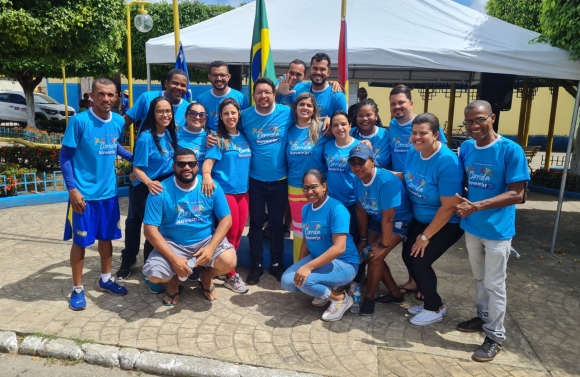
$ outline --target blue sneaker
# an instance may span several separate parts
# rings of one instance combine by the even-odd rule
[[[110,279],[105,283],[103,282],[101,278],[99,280],[99,290],[104,291],[106,291],[114,295],[126,295],[128,291],[125,287],[121,286],[115,282],[112,278]]]
[[[84,290],[78,293],[73,288],[69,305],[69,308],[75,311],[84,310],[86,307],[86,303],[85,294]]]
[[[145,275],[143,273],[142,277],[144,281],[146,286],[147,286],[151,293],[155,294],[162,293],[164,292],[164,288],[163,285],[155,283],[151,283]]]

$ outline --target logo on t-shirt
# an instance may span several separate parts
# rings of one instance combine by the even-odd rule
[[[290,141],[287,143],[291,146],[289,154],[293,155],[312,155],[312,151],[313,145],[308,137],[304,137],[306,138],[302,138],[295,141]]]
[[[417,173],[416,176],[410,172],[406,172],[405,176],[408,192],[418,198],[424,200],[428,199],[424,194],[427,184],[425,177]]]
[[[252,133],[257,136],[257,144],[269,144],[278,142],[282,139],[279,131],[281,126],[274,124],[262,127],[258,129],[254,128]]]
[[[482,188],[487,189],[491,189],[494,187],[491,182],[493,174],[493,171],[490,164],[475,163],[471,166],[466,166],[465,169],[468,179],[468,185],[470,186]]]
[[[347,167],[348,158],[344,156],[336,155],[332,155],[334,156],[329,156],[327,159],[327,165],[328,171],[341,172],[345,172]]]
[[[241,142],[238,144],[232,144],[229,148],[229,150],[234,150],[238,152],[238,158],[250,158],[251,156],[251,150],[247,142]]]
[[[303,224],[303,234],[306,240],[313,241],[320,241],[325,239],[325,238],[322,234],[321,236],[322,222],[320,221],[312,221],[311,223],[307,223]]]
[[[365,198],[358,198],[358,201],[366,212],[369,214],[374,215],[379,215],[378,202],[377,198],[373,197],[369,197],[369,193],[366,189],[364,193]]]
[[[94,142],[96,147],[98,145],[98,155],[107,155],[116,154],[117,150],[117,136],[114,134],[105,134],[105,137],[99,138],[95,138]]]
[[[392,139],[394,144],[393,145],[393,152],[396,153],[407,153],[408,150],[412,147],[412,143],[410,141],[410,137],[407,136],[407,137],[400,138],[402,137],[393,137]]]
[[[195,222],[204,222],[204,217],[202,212],[206,209],[199,201],[194,201],[192,202],[180,202],[177,207],[177,215],[175,223],[177,225],[190,223]]]

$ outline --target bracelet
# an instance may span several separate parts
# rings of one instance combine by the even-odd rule
[[[378,245],[379,247],[384,248],[385,248],[385,249],[389,247],[389,245],[385,245],[380,241],[379,240]]]
[[[211,174],[210,172],[203,172],[202,175],[208,174],[212,175]]]
[[[361,238],[358,240],[362,241],[366,241],[369,239],[365,238]]]

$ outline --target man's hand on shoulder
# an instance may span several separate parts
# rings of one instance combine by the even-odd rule
[[[84,198],[77,189],[71,189],[73,190],[69,190],[69,199],[71,206],[75,212],[79,214],[83,214],[85,212],[86,208],[86,204]]]

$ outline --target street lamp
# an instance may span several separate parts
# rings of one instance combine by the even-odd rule
[[[150,5],[151,1],[131,1],[126,6],[126,20],[127,42],[127,60],[128,68],[127,75],[129,98],[129,107],[133,106],[132,74],[131,40],[131,30],[130,9],[132,5],[139,4],[140,8],[134,20],[135,26],[139,32],[146,32],[150,31],[153,25],[153,21],[150,15],[148,15],[144,7],[146,5]],[[130,124],[130,151],[133,152],[134,146],[134,125]]]

